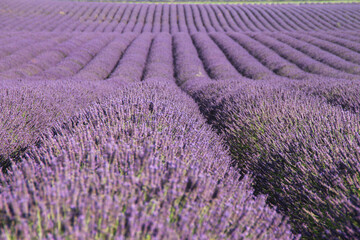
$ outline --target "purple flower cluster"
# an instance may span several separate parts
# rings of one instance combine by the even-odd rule
[[[0,106],[1,110],[0,121],[0,138],[2,139],[0,143],[0,167],[8,166],[10,160],[17,161],[23,152],[30,146],[36,143],[39,139],[40,134],[50,128],[56,120],[60,121],[64,121],[80,109],[86,106],[90,103],[108,95],[112,90],[111,84],[105,86],[99,82],[77,81],[23,81],[18,83],[14,80],[5,80],[5,83],[0,83]]]

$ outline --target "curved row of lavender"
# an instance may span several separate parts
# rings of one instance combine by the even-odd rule
[[[54,32],[58,31],[65,32],[115,32],[119,33],[130,32],[151,32],[155,33],[162,32],[174,33],[179,32],[186,32],[190,33],[201,32],[257,32],[300,31],[359,30],[360,17],[358,4],[337,4],[285,5],[193,5],[184,4],[172,5],[108,3],[97,3],[63,2],[44,0],[1,0],[0,5],[0,31],[49,31]]]
[[[293,229],[302,233],[303,238],[316,239],[358,239],[360,235],[360,198],[359,194],[360,184],[360,157],[359,153],[360,145],[360,119],[358,115],[359,103],[359,81],[322,78],[294,82],[288,79],[267,77],[265,81],[254,81],[243,76],[231,78],[227,81],[223,78],[234,71],[226,65],[220,53],[212,54],[214,47],[208,35],[199,33],[191,36],[179,33],[174,35],[173,44],[175,51],[176,71],[177,81],[181,88],[194,98],[198,102],[201,111],[224,138],[229,145],[232,157],[241,172],[254,174],[254,185],[257,192],[269,194],[269,203],[278,207],[281,213],[291,217]],[[220,40],[219,36],[213,35],[224,45],[227,39]],[[196,71],[189,71],[189,63]],[[207,64],[203,65],[200,57]],[[245,70],[247,65],[241,64]],[[321,55],[327,60],[326,55]],[[263,72],[259,68],[259,74]]]
[[[0,174],[1,237],[5,239],[57,239],[61,238],[80,239],[277,239],[295,239],[299,237],[292,234],[285,218],[264,204],[266,199],[262,194],[254,198],[250,176],[239,174],[237,169],[230,166],[231,160],[220,137],[213,132],[200,113],[194,101],[178,88],[173,77],[172,47],[172,37],[166,33],[155,36],[145,34],[134,40],[134,47],[124,53],[125,62],[120,61],[117,66],[121,68],[142,54],[144,46],[152,45],[145,66],[132,63],[135,71],[125,79],[116,74],[107,81],[82,81],[78,79],[52,81],[40,80],[27,80],[23,83],[7,80],[11,85],[3,88],[2,96],[8,96],[8,100],[1,103],[8,108],[8,119],[27,119],[19,122],[22,130],[38,136],[35,142],[28,144],[28,148],[23,156]],[[131,41],[131,36],[125,37],[124,41]],[[14,98],[14,94],[22,94],[22,97]]]

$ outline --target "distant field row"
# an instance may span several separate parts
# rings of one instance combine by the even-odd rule
[[[128,1],[116,0],[56,0],[58,1],[62,1],[85,2],[106,2],[129,3],[155,3],[159,4],[163,3],[178,4],[208,4],[206,3],[213,4],[292,4],[290,3],[296,4],[300,4],[307,3],[305,4],[315,3],[313,4],[320,3],[355,3],[360,2],[359,0],[242,0],[244,1],[238,0],[230,0],[226,1],[212,0],[195,0],[191,1],[185,0],[162,0],[164,1],[156,0],[145,1],[143,0],[132,0]]]
[[[46,1],[42,2],[14,1],[4,0],[0,12],[0,30],[7,31],[32,31],[93,32],[115,32],[119,33],[132,32],[140,33],[145,32],[166,32],[170,33],[183,32],[193,33],[198,32],[265,32],[288,31],[301,31],[358,30],[360,25],[360,4],[311,5],[210,5],[176,4],[172,5],[154,4],[132,4],[61,2]]]

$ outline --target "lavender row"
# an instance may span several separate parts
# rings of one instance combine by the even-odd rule
[[[43,135],[39,144],[31,148],[20,164],[14,165],[7,175],[1,174],[1,181],[7,185],[1,185],[0,207],[6,215],[3,237],[20,238],[28,237],[45,239],[56,238],[76,238],[83,239],[102,238],[128,238],[132,239],[149,238],[163,239],[184,238],[206,239],[210,238],[287,239],[296,239],[283,217],[265,205],[265,196],[254,197],[249,176],[244,176],[240,182],[237,170],[230,167],[230,159],[219,138],[205,122],[198,111],[195,103],[173,83],[150,81],[120,89],[107,100],[100,101]]]
[[[356,52],[360,53],[360,44],[358,43],[359,39],[359,38],[355,36],[356,32],[346,33],[340,32],[340,34],[337,32],[330,32],[330,34],[318,33],[311,33],[312,36],[340,45]],[[352,41],[351,38],[351,37],[354,37]],[[348,39],[349,37],[350,39],[350,40]],[[335,36],[330,36],[333,35]]]
[[[173,38],[173,48],[178,51],[173,51],[175,66],[175,73],[177,84],[181,86],[181,85],[194,78],[199,79],[208,79],[209,77],[207,73],[201,60],[200,60],[196,49],[192,42],[191,36],[187,34],[183,33],[176,33]]]
[[[344,54],[347,53],[355,57],[357,53],[350,51],[341,53],[342,58],[309,44],[305,41],[293,41],[284,35],[278,34],[271,38],[267,35],[263,34],[250,34],[251,38],[247,35],[239,33],[233,33],[226,35],[222,33],[214,33],[210,34],[211,39],[206,33],[196,33],[192,35],[193,43],[187,41],[186,45],[194,44],[206,71],[212,79],[241,79],[241,75],[253,79],[273,79],[283,76],[295,79],[315,79],[326,77],[344,79],[360,79],[356,74],[360,65],[344,60]],[[332,47],[331,52],[336,51],[336,45],[329,43]],[[299,37],[305,34],[298,34]],[[275,40],[280,38],[282,41]],[[192,53],[196,56],[196,52]]]
[[[241,79],[242,77],[234,66],[230,63],[225,55],[206,33],[195,33],[192,37],[194,44],[198,51],[198,53],[204,64],[205,68],[207,71],[209,76],[214,79]],[[185,42],[182,44],[187,45],[192,44],[189,42]]]
[[[293,88],[297,91],[301,91],[306,94],[319,97],[331,105],[342,108],[343,110],[351,112],[355,114],[360,114],[360,92],[358,91],[360,84],[358,80],[343,80],[327,78],[314,78],[310,80],[298,81],[288,81],[283,84],[289,88]]]
[[[5,79],[52,79],[52,80],[71,77],[75,79],[95,80],[108,78],[111,73],[117,64],[127,47],[136,36],[134,33],[118,34],[112,34],[83,33],[79,34],[74,34],[67,38],[62,37],[61,34],[51,34],[54,39],[61,39],[62,42],[55,44],[51,41],[29,44],[30,41],[24,40],[28,37],[32,37],[30,33],[18,38],[26,43],[23,47],[23,42],[19,41],[11,45],[18,50],[0,59],[3,63],[3,70],[0,74],[0,78]],[[39,38],[46,38],[49,34],[41,33]]]
[[[333,35],[333,36],[348,40],[355,42],[358,42],[359,40],[359,34],[357,32],[353,32],[353,34],[349,35],[349,31],[335,31],[337,32],[332,32],[331,35]]]
[[[358,113],[360,112],[359,91],[359,84],[357,80],[351,80],[330,78],[309,74],[305,74],[305,72],[301,72],[280,57],[276,58],[277,54],[266,48],[260,48],[258,52],[259,59],[266,60],[265,56],[269,56],[268,64],[264,64],[271,69],[272,65],[275,73],[280,72],[275,68],[278,64],[283,67],[282,71],[292,73],[292,78],[300,79],[303,81],[290,81],[286,78],[278,78],[269,75],[265,80],[277,79],[277,81],[290,88],[308,95],[319,97],[331,105],[338,106],[347,111]],[[175,74],[177,82],[180,86],[189,80],[199,80],[199,83],[205,82],[201,79],[210,79],[196,50],[191,42],[191,38],[185,34],[175,34],[173,37],[173,46],[175,50],[174,54],[175,58]],[[260,44],[245,35],[237,33],[229,35],[248,48],[252,46],[259,48]],[[234,82],[246,80],[243,78],[236,78]],[[220,34],[211,34],[214,35],[219,35],[218,38],[226,38]],[[200,39],[200,34],[196,37]],[[207,37],[205,41],[210,41]],[[258,78],[250,77],[254,80]],[[182,49],[177,52],[176,49]],[[285,64],[290,65],[287,68]],[[223,77],[221,80],[227,79]]]
[[[358,133],[352,129],[360,129],[358,116],[330,105],[337,105],[337,100],[341,100],[341,96],[331,98],[338,85],[343,87],[343,92],[357,85],[348,81],[343,85],[336,80],[324,79],[318,81],[290,82],[283,79],[267,81],[238,80],[214,81],[208,78],[199,78],[194,74],[185,81],[181,78],[177,79],[182,89],[197,101],[202,112],[211,124],[222,133],[239,168],[243,173],[252,172],[255,176],[255,188],[257,192],[269,194],[269,203],[276,205],[282,213],[290,217],[294,229],[309,238],[328,238],[334,236],[351,239],[359,237],[358,218],[360,201],[356,190],[360,185],[358,172],[360,168],[358,151],[360,143]],[[175,56],[186,51],[191,45],[182,39],[182,35],[174,35]],[[349,91],[348,98],[343,103],[353,104],[358,108],[356,91]],[[176,65],[182,66],[184,58],[175,58]],[[176,75],[181,77],[183,68],[177,66]]]
[[[273,81],[260,82],[248,81],[225,81],[218,82],[199,80],[189,80],[181,87],[197,101],[202,111],[213,125],[225,136],[225,140],[229,144],[232,157],[236,160],[239,169],[245,173],[252,172],[255,177],[255,188],[257,192],[269,194],[269,203],[273,204],[279,208],[280,212],[290,217],[294,229],[305,237],[318,239],[335,237],[347,239],[355,239],[359,237],[359,208],[360,200],[357,191],[360,185],[358,173],[360,169],[358,151],[360,143],[359,134],[353,129],[360,129],[358,116],[331,106],[317,98],[304,94],[303,90],[299,91],[284,86],[283,82],[277,83]]]
[[[49,36],[53,34],[48,34],[48,36],[44,36],[44,34],[41,34],[41,36],[35,36],[32,34],[26,33],[28,34],[16,34],[15,36],[11,36],[5,37],[1,39],[0,46],[0,58],[2,58],[12,54],[20,49],[28,46],[37,42],[45,40],[45,39],[51,37]]]
[[[289,5],[273,5],[264,7],[260,5],[199,5],[179,4],[175,5],[149,4],[86,3],[48,1],[30,2],[22,0],[11,1],[5,0],[0,3],[3,10],[0,14],[0,19],[4,19],[0,29],[4,31],[14,30],[19,31],[66,31],[89,32],[145,32],[151,31],[155,33],[162,32],[174,33],[179,31],[191,33],[200,32],[211,32],[215,31],[226,32],[241,31],[250,32],[305,31],[332,30],[359,30],[360,17],[357,12],[359,5],[351,4],[317,5],[313,4],[309,8],[307,4],[296,7]],[[22,16],[18,17],[12,13],[22,11]]]
[[[147,58],[151,45],[153,37],[153,33],[145,33],[138,36],[131,44],[126,50],[123,56],[119,61],[117,65],[109,76],[111,78],[118,79],[119,81],[134,82],[138,82],[142,80],[144,70]]]
[[[175,82],[174,77],[173,55],[172,50],[172,36],[168,33],[160,33],[153,39],[150,51],[149,52],[145,69],[143,73],[143,80],[148,81],[155,79],[158,81]]]

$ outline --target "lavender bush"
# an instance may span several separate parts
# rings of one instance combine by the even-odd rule
[[[141,83],[122,90],[105,101],[93,105],[72,118],[67,122],[59,125],[42,137],[39,146],[31,149],[22,163],[13,167],[9,175],[1,175],[1,181],[7,185],[1,185],[0,206],[4,219],[2,235],[12,238],[73,238],[90,239],[127,238],[131,239],[154,238],[158,239],[189,238],[207,239],[211,238],[284,239],[295,239],[284,219],[273,210],[267,207],[263,196],[253,197],[249,179],[246,175],[241,182],[237,171],[229,166],[230,160],[218,136],[206,125],[195,104],[173,84],[166,84],[154,81],[147,83]]]
[[[269,203],[277,206],[283,214],[290,216],[294,230],[302,233],[304,238],[327,238],[336,237],[346,239],[359,238],[358,218],[359,212],[358,182],[359,160],[359,135],[354,129],[359,129],[359,117],[329,104],[337,105],[330,97],[336,88],[335,80],[321,79],[317,82],[287,82],[282,79],[257,82],[243,79],[213,81],[209,77],[199,78],[182,70],[183,60],[193,56],[192,62],[196,63],[196,56],[190,51],[183,51],[187,48],[192,49],[184,36],[179,34],[174,36],[175,54],[176,74],[181,88],[191,95],[198,103],[201,111],[212,125],[222,134],[229,145],[232,156],[240,170],[244,173],[250,172],[255,175],[255,191],[269,194]],[[356,102],[350,98],[344,100],[344,106],[352,104],[356,106]],[[348,94],[356,99],[356,90]],[[351,87],[351,82],[347,81],[347,87]],[[334,98],[341,101],[340,97]]]
[[[359,198],[358,194],[359,182],[359,134],[353,129],[359,129],[359,121],[358,116],[331,106],[316,98],[307,96],[302,91],[295,91],[274,82],[259,83],[247,82],[240,83],[236,82],[201,83],[194,81],[189,81],[182,86],[187,92],[195,98],[200,105],[201,110],[223,135],[230,147],[232,157],[237,160],[238,167],[244,172],[251,172],[255,174],[255,187],[258,192],[269,194],[269,203],[278,206],[282,213],[291,217],[294,229],[301,232],[306,238],[330,238],[335,236],[345,239],[355,239],[359,237]]]
[[[36,81],[22,82],[9,87],[2,86],[0,90],[0,108],[2,109],[0,117],[0,137],[2,140],[0,143],[0,167],[4,170],[14,161],[18,161],[26,149],[30,146],[37,143],[41,134],[51,128],[56,121],[64,121],[80,109],[85,107],[89,104],[105,97],[116,89],[117,84],[110,82],[105,85],[99,82],[95,82],[79,81],[75,82],[62,80],[49,82],[45,81]],[[7,79],[6,86],[12,85]]]

